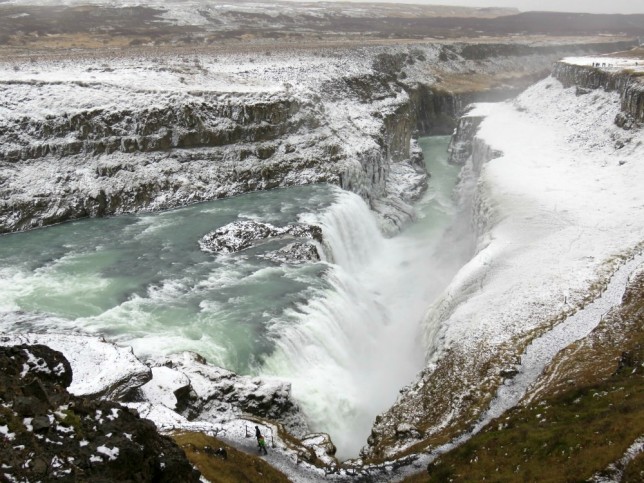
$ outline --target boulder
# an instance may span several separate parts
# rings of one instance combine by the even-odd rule
[[[314,433],[305,435],[301,440],[301,443],[315,452],[316,457],[325,464],[335,466],[339,463],[335,457],[336,452],[336,448],[328,434],[324,433]]]
[[[73,380],[70,365],[61,353],[42,345],[0,346],[0,432],[4,434],[0,441],[4,477],[9,481],[86,481],[119,482],[124,481],[199,482],[200,475],[191,465],[180,448],[169,438],[158,434],[154,425],[149,421],[142,419],[117,403],[76,396],[67,391]]]
[[[298,224],[287,225],[286,227],[277,227],[273,225],[252,220],[237,220],[205,235],[198,243],[203,251],[214,253],[234,253],[251,247],[269,240],[290,238],[315,240],[320,243],[322,242],[322,231],[320,227],[312,225]]]
[[[244,413],[281,422],[293,433],[300,435],[306,431],[306,424],[298,406],[291,398],[291,384],[279,380],[239,375],[227,370],[208,364],[202,356],[192,352],[185,352],[154,361],[153,380],[139,391],[140,400],[153,404],[174,404],[178,413],[190,421],[225,422],[239,417]],[[173,392],[175,398],[183,392],[183,396],[169,402],[168,396],[156,397],[155,392],[150,389],[156,386],[165,385]],[[173,385],[164,383],[169,379],[182,382]],[[157,374],[164,379],[156,383],[153,381]],[[190,386],[185,386],[183,377],[187,378]],[[145,394],[153,396],[148,401]]]
[[[23,344],[43,344],[61,353],[62,358],[54,367],[52,374],[42,374],[43,377],[64,377],[69,387],[69,392],[75,395],[114,400],[124,399],[129,392],[151,379],[151,369],[137,359],[129,347],[120,347],[97,338],[88,336],[57,334],[10,334],[0,336],[0,346]],[[43,370],[39,366],[37,352],[30,364],[29,371],[41,374]]]
[[[294,242],[284,247],[274,251],[269,252],[263,255],[263,258],[273,261],[279,264],[288,263],[301,263],[311,261],[319,261],[321,258],[318,249],[314,244],[310,243]]]

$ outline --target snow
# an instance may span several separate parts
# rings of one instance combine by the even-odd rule
[[[174,429],[181,428],[189,421],[162,404],[153,404],[146,402],[142,403],[124,403],[124,405],[130,408],[136,409],[141,417],[152,421],[160,429]]]
[[[487,116],[480,127],[477,137],[491,148],[502,152],[502,156],[483,164],[478,184],[478,224],[483,227],[476,256],[466,265],[453,282],[445,298],[455,308],[439,332],[447,348],[452,344],[471,351],[483,344],[498,346],[532,330],[546,325],[548,321],[580,304],[594,283],[605,279],[624,258],[629,258],[641,243],[644,230],[644,192],[640,189],[644,175],[644,134],[640,131],[623,131],[612,123],[619,110],[619,95],[598,90],[577,98],[574,88],[564,89],[558,81],[549,78],[530,88],[513,102],[478,105],[469,115]]]
[[[102,445],[97,447],[97,452],[106,456],[111,461],[116,460],[119,454],[119,448],[116,447],[110,448],[106,446]]]
[[[575,313],[546,333],[532,342],[523,355],[518,370],[518,374],[499,388],[497,395],[490,407],[473,432],[476,432],[507,410],[516,405],[528,394],[524,402],[528,403],[537,396],[537,392],[528,390],[542,373],[545,368],[559,352],[571,344],[586,337],[612,308],[620,304],[626,288],[630,275],[644,265],[644,254],[640,254],[620,267],[601,296],[587,306]],[[596,393],[594,397],[607,394]],[[541,418],[542,414],[537,414],[536,418]]]
[[[562,62],[573,65],[588,66],[597,66],[606,71],[611,72],[615,72],[626,69],[636,72],[644,72],[644,60],[630,57],[627,58],[623,57],[601,56],[594,57],[590,56],[588,57],[568,57],[563,59]]]
[[[152,367],[152,379],[139,389],[147,402],[154,404],[160,404],[165,406],[170,409],[176,409],[177,400],[174,394],[177,389],[187,386],[190,382],[187,376],[181,372],[164,366]]]
[[[27,356],[27,362],[23,364],[23,369],[19,377],[24,378],[28,372],[33,371],[39,373],[43,373],[47,374],[51,373],[46,363],[43,359],[35,357],[28,349],[23,349]]]
[[[86,395],[103,394],[116,397],[132,384],[149,373],[149,369],[133,355],[131,348],[123,348],[91,336],[52,334],[13,334],[0,336],[0,345],[37,344],[43,344],[62,353],[71,365],[73,377],[72,382],[68,389],[70,393],[79,396]]]
[[[611,483],[617,481],[623,481],[625,470],[632,461],[644,452],[644,436],[640,436],[633,443],[619,460],[611,464],[604,470],[593,475],[588,481],[592,483]]]
[[[4,438],[9,441],[13,441],[15,437],[15,433],[9,432],[9,429],[7,425],[0,425],[0,435],[3,435]]]

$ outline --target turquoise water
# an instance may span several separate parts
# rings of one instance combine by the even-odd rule
[[[272,350],[273,343],[265,334],[271,319],[282,315],[285,309],[308,298],[313,287],[325,285],[321,275],[327,267],[323,263],[281,266],[257,256],[289,242],[278,241],[232,255],[218,256],[200,251],[197,241],[206,233],[237,219],[256,219],[280,225],[296,222],[302,213],[319,213],[329,206],[337,195],[337,189],[327,186],[307,186],[249,194],[225,200],[199,204],[163,213],[121,216],[107,219],[89,219],[0,238],[0,309],[4,313],[2,330],[12,330],[12,312],[18,311],[39,314],[30,324],[34,330],[75,330],[102,334],[112,340],[133,345],[137,354],[145,356],[184,350],[197,350],[211,361],[242,373],[250,373],[260,358]]]
[[[422,345],[422,323],[425,312],[463,261],[449,255],[457,243],[448,236],[457,212],[452,196],[459,169],[446,163],[449,136],[420,139],[431,176],[427,193],[416,205],[418,219],[397,236],[386,240],[379,231],[376,220],[360,197],[327,185],[308,186],[254,193],[195,205],[163,213],[128,215],[105,219],[89,219],[28,232],[0,237],[0,331],[74,331],[104,335],[108,340],[132,346],[137,356],[148,357],[189,350],[203,354],[210,362],[243,374],[273,375],[291,381],[295,396],[310,420],[312,429],[330,433],[339,449],[340,457],[354,457],[365,443],[375,416],[393,403],[401,386],[411,381],[424,364],[425,349]],[[237,219],[252,219],[280,226],[304,220],[322,225],[328,261],[300,264],[279,264],[261,257],[264,253],[290,242],[277,240],[235,254],[217,255],[201,252],[197,241],[207,233]]]

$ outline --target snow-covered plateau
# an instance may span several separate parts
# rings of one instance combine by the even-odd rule
[[[507,45],[490,45],[481,52],[469,44],[440,45],[430,44],[248,54],[158,53],[93,56],[80,55],[76,58],[35,57],[28,63],[9,59],[0,63],[0,194],[0,232],[20,231],[82,217],[157,210],[264,189],[322,182],[332,183],[359,194],[381,213],[391,231],[408,218],[408,203],[420,195],[427,183],[424,168],[412,157],[414,131],[450,130],[449,120],[471,99],[505,96],[539,76],[563,55],[622,47],[622,43],[527,45],[507,56]],[[477,71],[478,82],[455,90],[442,78],[456,79]]]

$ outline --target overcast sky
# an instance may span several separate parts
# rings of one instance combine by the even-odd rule
[[[523,11],[538,10],[581,12],[596,13],[639,13],[644,14],[644,0],[338,0],[341,1],[360,1],[364,2],[373,1],[380,3],[406,3],[425,4],[448,5],[455,5],[475,7],[488,7],[492,6],[503,7],[514,7]],[[335,0],[312,0],[315,1],[337,1]]]

